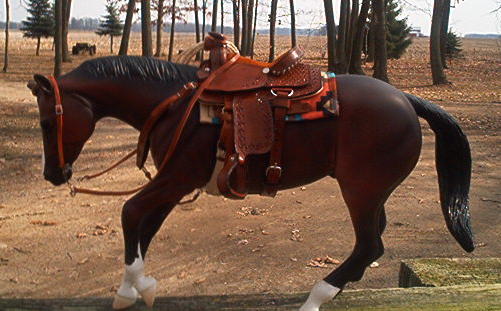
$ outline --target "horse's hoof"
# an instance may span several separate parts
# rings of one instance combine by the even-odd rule
[[[114,300],[112,305],[113,309],[118,310],[125,309],[135,304],[136,300],[136,298],[125,297],[117,294],[116,296],[115,294]]]
[[[150,277],[147,277],[147,281],[143,284],[146,285],[144,289],[138,289],[139,294],[141,295],[146,305],[151,308],[153,306],[155,298],[156,290],[156,280]]]

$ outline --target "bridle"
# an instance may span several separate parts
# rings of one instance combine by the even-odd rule
[[[63,137],[64,117],[64,113],[60,91],[60,89],[56,79],[52,76],[47,76],[52,86],[55,100],[55,112],[57,124],[57,140],[58,160],[58,164],[60,169],[62,170],[64,179],[68,184],[69,177],[70,165],[65,161],[64,152]]]

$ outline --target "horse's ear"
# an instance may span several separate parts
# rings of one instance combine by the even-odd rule
[[[39,74],[35,74],[34,77],[34,79],[38,86],[40,90],[41,90],[48,95],[54,94],[53,93],[53,87],[49,79],[44,76]]]

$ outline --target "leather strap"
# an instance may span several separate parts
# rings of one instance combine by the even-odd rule
[[[172,104],[180,99],[185,97],[189,92],[196,88],[196,84],[192,83],[185,84],[180,91],[161,102],[153,111],[148,119],[145,123],[140,133],[138,140],[137,153],[136,164],[139,169],[142,169],[147,158],[149,145],[149,137],[153,128],[156,124],[158,120]]]
[[[266,181],[264,187],[263,195],[274,197],[278,191],[278,187],[282,173],[281,161],[282,161],[283,138],[285,129],[285,121],[286,115],[290,107],[290,90],[282,90],[284,89],[275,91],[277,96],[272,103],[274,110],[274,142],[270,154],[269,165],[266,171]]]
[[[58,159],[59,167],[64,171],[66,166],[64,154],[63,137],[63,128],[64,122],[63,118],[64,114],[59,86],[54,76],[47,76],[52,86],[54,94],[55,102],[55,111],[57,123],[57,137]]]

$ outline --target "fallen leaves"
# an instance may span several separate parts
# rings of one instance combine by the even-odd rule
[[[53,226],[57,225],[57,222],[53,221],[43,220],[34,220],[30,221],[30,224],[34,225],[47,226]]]
[[[327,255],[324,257],[318,257],[310,260],[307,264],[307,266],[317,268],[326,268],[330,267],[327,265],[338,265],[342,262]]]

